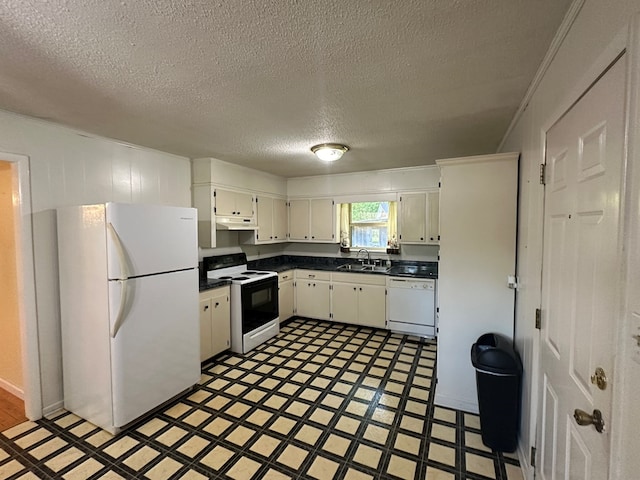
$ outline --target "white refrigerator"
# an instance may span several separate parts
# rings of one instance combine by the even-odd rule
[[[57,214],[63,364],[64,404],[66,409],[114,434],[141,416],[196,384],[200,377],[198,289],[197,210],[192,208],[116,203],[59,208]]]

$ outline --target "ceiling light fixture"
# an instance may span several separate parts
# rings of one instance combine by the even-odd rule
[[[311,147],[311,151],[320,159],[324,161],[330,162],[335,161],[341,158],[344,153],[349,150],[349,147],[345,145],[332,143],[324,143],[326,144],[321,144]]]

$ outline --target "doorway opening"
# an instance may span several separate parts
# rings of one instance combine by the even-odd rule
[[[0,364],[0,432],[12,424],[21,423],[26,420],[36,420],[42,417],[42,405],[36,307],[32,225],[32,214],[29,171],[29,159],[25,156],[0,152],[0,313],[0,348],[3,352]]]

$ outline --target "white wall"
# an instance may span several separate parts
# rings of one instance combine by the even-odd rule
[[[390,169],[364,172],[307,177],[289,178],[287,182],[287,194],[290,198],[299,197],[315,197],[330,196],[335,197],[360,196],[420,190],[437,190],[440,176],[439,168],[434,165],[427,166]]]
[[[586,0],[539,84],[528,102],[528,106],[506,138],[500,151],[521,151],[521,161],[518,261],[519,285],[516,309],[516,343],[525,363],[523,417],[521,437],[521,450],[526,456],[525,466],[528,478],[532,478],[533,473],[529,466],[529,448],[535,443],[537,379],[530,376],[537,362],[538,332],[534,327],[535,308],[540,305],[540,271],[542,263],[542,228],[543,188],[539,184],[539,166],[544,160],[544,133],[589,82],[595,80],[593,66],[610,55],[609,47],[614,39],[628,24],[633,15],[640,10],[640,3],[636,0],[617,0],[613,2],[603,2],[599,0]],[[630,451],[637,451],[638,440]]]
[[[191,176],[189,159],[97,137],[49,123],[5,112],[0,112],[0,152],[23,154],[29,157],[31,181],[36,294],[41,364],[43,406],[46,413],[60,407],[63,399],[62,382],[57,255],[56,208],[65,205],[99,203],[107,201],[165,204],[191,206],[190,191]]]

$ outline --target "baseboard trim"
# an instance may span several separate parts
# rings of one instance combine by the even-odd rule
[[[6,391],[17,397],[23,401],[24,401],[24,390],[3,379],[0,379],[0,388],[1,388]]]
[[[454,409],[476,414],[480,413],[479,412],[477,403],[458,399],[439,394],[438,394],[436,390],[436,395],[434,401],[435,405]]]
[[[43,416],[46,417],[50,416],[64,409],[64,402],[60,401],[48,406],[47,406],[43,408]]]

